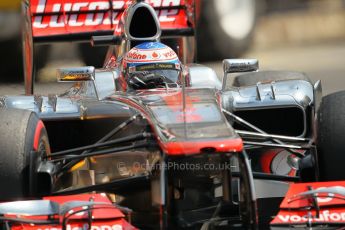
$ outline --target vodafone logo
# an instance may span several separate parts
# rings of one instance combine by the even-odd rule
[[[141,49],[133,48],[130,52],[129,51],[124,59],[128,62],[148,62],[146,63],[153,62],[165,62],[173,60],[178,60],[178,58],[175,52],[170,48],[156,48],[150,49],[144,50],[146,49]]]
[[[142,60],[147,58],[148,57],[144,54],[142,54],[135,52],[130,52],[127,54],[127,58],[129,59],[138,60]]]
[[[177,57],[175,52],[172,50],[169,51],[164,53],[163,52],[163,56],[166,58],[173,58]]]
[[[345,212],[338,212],[340,213],[335,212],[331,212],[327,210],[320,212],[320,214],[319,218],[314,217],[310,217],[306,215],[305,216],[293,215],[279,215],[277,216],[280,221],[286,223],[297,223],[310,221],[315,222],[335,222],[339,223],[340,222],[344,222],[345,224]]]
[[[39,14],[47,13],[47,15],[41,16],[34,16],[32,26],[37,29],[52,28],[61,28],[67,25],[73,27],[89,26],[108,25],[118,25],[122,14],[118,12],[111,13],[106,11],[112,6],[114,10],[124,10],[132,1],[118,0],[113,0],[111,5],[109,1],[98,1],[72,2],[64,1],[42,0],[38,0],[37,7],[33,8],[34,13]],[[165,9],[156,11],[160,22],[172,22],[176,20],[176,15],[178,15],[179,11],[178,9]],[[148,3],[155,7],[172,7],[181,5],[181,0],[147,0]],[[65,14],[69,12],[86,12],[86,14]],[[97,10],[103,10],[106,12],[93,13]],[[67,16],[60,16],[65,15]]]

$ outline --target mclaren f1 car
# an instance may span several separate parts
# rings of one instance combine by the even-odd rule
[[[170,5],[160,10],[177,10],[179,16],[169,24],[160,22],[153,7],[140,1],[128,4],[112,36],[101,35],[105,27],[114,27],[116,16],[116,1],[107,1],[106,8],[99,2],[82,3],[78,1],[64,5],[65,12],[59,11],[61,3],[35,0],[23,3],[27,26],[24,32],[26,95],[0,97],[0,198],[7,203],[0,203],[0,221],[5,229],[89,229],[93,230],[140,229],[284,229],[292,228],[329,229],[345,226],[345,183],[337,180],[345,180],[340,130],[345,124],[343,116],[333,114],[336,109],[331,105],[339,96],[329,98],[321,103],[321,83],[317,82],[313,85],[306,75],[296,72],[258,71],[258,61],[254,59],[227,59],[223,61],[224,75],[221,82],[212,69],[202,65],[181,63],[174,50],[159,42],[162,37],[194,35],[189,4],[169,9]],[[32,51],[34,42],[83,39],[91,35],[93,45],[110,45],[103,69],[96,69],[91,66],[57,69],[57,77],[60,82],[76,82],[73,86],[60,95],[51,94],[47,96],[33,95],[33,78]],[[179,23],[180,27],[172,28],[175,24]],[[181,50],[189,50],[184,45]],[[233,74],[233,83],[229,82]],[[96,23],[99,18],[101,25]]]

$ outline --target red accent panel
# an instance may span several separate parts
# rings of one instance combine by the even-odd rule
[[[271,165],[272,161],[277,154],[278,153],[277,150],[270,150],[272,151],[268,151],[263,154],[260,159],[260,163],[262,168],[262,171],[265,173],[272,173],[271,169]]]
[[[336,195],[343,199],[338,199],[334,198],[334,194],[325,194],[324,198],[322,192],[317,199],[318,204],[320,208],[320,216],[316,219],[316,211],[304,208],[309,205],[311,201],[307,199],[299,200],[292,202],[288,202],[293,198],[300,193],[308,191],[308,187],[306,186],[311,186],[313,190],[327,187],[340,186],[345,187],[345,181],[335,181],[333,182],[325,182],[305,183],[291,184],[289,189],[283,201],[280,206],[281,209],[278,214],[270,224],[273,225],[288,226],[292,224],[304,224],[308,223],[329,224],[327,223],[345,224],[345,200],[343,200],[345,197],[341,197],[340,195]],[[309,211],[312,214],[309,217]]]
[[[91,198],[94,202],[101,202],[111,204],[111,202],[107,197],[105,194],[82,194],[80,195],[56,196],[42,198],[45,200],[49,200],[62,204],[66,202],[73,201],[90,201]],[[122,218],[125,216],[124,215],[120,210],[116,209],[97,209],[93,211],[93,215],[94,219],[99,219],[118,218]],[[79,216],[75,216],[71,219],[81,219],[85,218],[85,215],[77,215]]]
[[[36,151],[38,150],[39,141],[41,133],[41,131],[44,126],[43,122],[40,120],[39,120],[36,127],[34,137],[33,149]]]
[[[184,155],[200,153],[200,150],[204,148],[214,148],[216,153],[217,152],[241,152],[243,149],[243,143],[241,138],[238,138],[234,139],[228,139],[212,141],[190,142],[169,142],[165,143],[161,142],[160,145],[164,152],[165,152],[169,155],[177,156],[178,155]]]
[[[130,224],[124,219],[112,219],[108,220],[103,220],[101,221],[97,220],[93,220],[92,223],[91,230],[134,230],[138,229],[136,228]],[[20,224],[22,225],[17,225],[11,226],[11,230],[62,230],[62,226],[60,225],[36,225]],[[69,222],[66,227],[67,230],[77,230],[88,229],[88,225],[87,221],[83,220],[84,221],[69,221]]]
[[[117,209],[109,209],[105,208],[103,209],[96,209],[92,211],[92,223],[91,230],[136,230],[136,228],[129,223],[124,219],[125,215],[121,211]],[[61,205],[67,202],[74,201],[90,201],[91,198],[95,202],[101,202],[105,203],[112,204],[105,194],[81,194],[79,195],[58,196],[48,197],[44,197],[43,200],[48,200],[59,203]],[[66,227],[67,230],[73,230],[88,229],[88,225],[87,220],[89,214],[80,212],[76,215],[72,216],[69,220]],[[61,224],[59,225],[39,225],[19,224],[15,224],[11,226],[11,230],[61,230],[62,228]],[[22,218],[44,220],[48,218],[45,216],[22,216]],[[59,218],[57,216],[53,218]]]
[[[260,161],[261,167],[263,172],[266,173],[271,174],[272,172],[271,166],[272,162],[276,156],[280,153],[281,150],[274,149],[266,152],[261,156]],[[288,172],[288,176],[296,176],[296,172],[298,172],[294,169],[291,169],[289,173]]]
[[[199,21],[202,10],[202,0],[195,0],[195,4],[196,10],[195,9],[196,13],[196,20]],[[190,1],[192,0],[188,0]]]

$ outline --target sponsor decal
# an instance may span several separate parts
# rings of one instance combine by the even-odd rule
[[[150,70],[165,69],[170,69],[175,70],[175,64],[167,63],[157,63],[153,64],[143,65],[135,67],[135,70],[138,71],[146,71]]]
[[[130,59],[138,60],[142,60],[147,58],[147,55],[138,53],[139,52],[130,52],[127,54],[127,58]]]
[[[324,223],[345,224],[345,202],[340,194],[327,193],[324,189],[322,193],[317,190],[326,188],[337,187],[345,187],[345,181],[334,181],[330,182],[299,183],[291,184],[289,189],[283,201],[280,206],[280,210],[278,214],[271,223],[273,225],[299,224],[312,223],[316,223],[320,224]],[[309,209],[312,205],[309,197],[300,197],[299,194],[306,192],[310,190],[310,188],[318,193],[316,199],[317,197],[317,202],[320,209],[319,216],[317,217],[315,209]]]
[[[81,2],[66,1],[38,0],[36,4],[32,3],[32,10],[34,14],[42,14],[39,16],[34,16],[32,26],[37,29],[52,28],[62,28],[66,26],[74,27],[108,25],[118,25],[123,11],[132,2],[124,0],[102,1],[93,2],[89,1]],[[174,22],[179,14],[180,9],[165,9],[156,11],[160,22],[164,22],[168,23]],[[180,6],[182,0],[147,0],[148,3],[155,7],[171,7]],[[70,12],[82,12],[84,13],[66,14]],[[114,11],[110,12],[109,10],[111,6]],[[102,11],[100,12],[93,12],[95,11]],[[47,15],[41,16],[46,13]]]
[[[176,61],[178,61],[178,58],[176,54],[172,49],[167,47],[168,48],[153,49],[149,49],[147,50],[134,48],[129,52],[127,54],[125,58],[127,62],[135,62],[133,63],[139,62],[143,63],[144,62],[149,63]]]
[[[160,63],[156,64],[156,67],[159,69],[174,69],[175,65],[174,64],[166,63]]]
[[[313,222],[321,223],[325,223],[336,222],[334,223],[344,222],[345,224],[345,212],[334,212],[327,210],[323,210],[325,211],[321,211],[319,217],[304,215],[302,216],[295,214],[290,215],[288,214],[282,215],[284,214],[280,214],[276,217],[280,220],[277,222],[284,223],[302,223],[310,221]]]
[[[170,51],[163,53],[163,56],[166,58],[172,58],[176,57],[176,53],[172,50],[168,50]]]
[[[90,229],[93,230],[122,230],[123,228],[120,224],[108,225],[100,225],[98,226],[93,224]],[[81,226],[73,226],[69,224],[66,226],[66,230],[88,230],[89,228],[88,224],[85,224]],[[60,230],[63,228],[59,227],[50,227],[46,228],[36,228],[36,230]]]
[[[160,57],[160,55],[158,53],[154,52],[153,52],[151,56],[152,56],[153,59],[159,59]]]

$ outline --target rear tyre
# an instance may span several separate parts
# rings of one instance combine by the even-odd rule
[[[6,58],[3,58],[0,63],[0,82],[23,82],[23,54],[22,56],[23,51],[22,46],[20,38],[16,38],[9,40],[0,42],[0,53],[6,54]],[[38,70],[42,69],[46,64],[48,62],[48,58],[50,50],[50,45],[36,45],[34,49],[34,56],[35,68]]]
[[[107,53],[108,47],[92,47],[90,44],[86,43],[82,43],[78,45],[79,53],[80,51],[80,56],[84,62],[87,66],[93,66],[97,68],[101,68],[103,67],[105,58]]]
[[[21,81],[23,80],[22,75],[23,77],[23,70],[22,68],[23,64],[21,56],[21,51],[20,40],[18,39],[10,39],[12,40],[2,41],[0,43],[0,53],[5,54],[7,58],[2,58],[1,62],[0,63],[0,69],[1,81],[10,82],[16,82]]]
[[[298,72],[284,71],[262,71],[258,72],[254,72],[237,76],[234,78],[233,83],[232,85],[236,87],[241,87],[255,85],[259,82],[269,82],[283,80],[303,80],[307,81],[311,83],[311,81],[307,75],[303,73]]]
[[[2,189],[0,189],[0,196],[2,200],[11,200],[37,196],[38,186],[36,175],[36,170],[40,161],[42,156],[50,153],[50,148],[47,133],[41,120],[39,120],[36,114],[28,110],[12,109],[0,109],[0,117],[1,121],[0,126],[0,180],[2,185]]]
[[[318,151],[318,159],[320,180],[325,181],[345,180],[345,172],[344,168],[345,156],[344,148],[345,136],[345,90],[340,92],[334,93],[323,97],[318,115],[318,123],[317,127],[318,133],[317,143]]]
[[[202,3],[202,7],[201,18],[198,24],[198,58],[202,61],[209,61],[224,58],[237,57],[246,51],[249,47],[253,38],[253,33],[256,22],[257,14],[257,8],[258,2],[254,0],[212,0],[214,1],[204,0]]]

